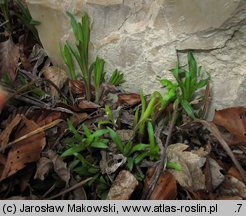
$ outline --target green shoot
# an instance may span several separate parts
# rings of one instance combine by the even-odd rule
[[[74,155],[76,153],[80,153],[86,150],[95,149],[104,149],[108,148],[108,144],[109,140],[107,139],[101,138],[104,134],[108,133],[108,130],[104,129],[95,131],[96,132],[90,132],[88,128],[84,125],[83,126],[82,125],[85,136],[81,135],[74,126],[73,126],[71,121],[69,119],[67,122],[69,131],[74,135],[75,143],[76,144],[71,145],[71,147],[67,149],[67,150],[63,152],[62,157],[66,157]]]
[[[195,119],[197,117],[190,103],[194,98],[197,90],[198,90],[206,86],[210,78],[202,79],[201,69],[202,68],[197,66],[197,63],[192,53],[193,52],[188,52],[188,57],[187,55],[188,63],[188,70],[186,70],[180,67],[178,63],[177,62],[176,67],[170,70],[176,80],[177,84],[175,84],[170,81],[165,79],[160,81],[164,87],[166,87],[168,91],[172,94],[172,99],[178,101],[181,105],[183,109],[191,119]]]
[[[97,57],[95,62],[94,65],[94,69],[93,78],[95,90],[95,102],[98,103],[99,103],[100,95],[100,87],[104,79],[104,65],[105,61],[102,59],[98,57]]]
[[[105,107],[105,112],[107,116],[107,120],[99,120],[98,123],[98,128],[101,128],[102,125],[110,125],[114,126],[115,124],[115,122],[113,114],[108,104],[106,104]]]
[[[113,85],[118,86],[126,81],[124,79],[124,74],[120,72],[120,71],[116,69],[112,74],[108,82],[109,84]]]
[[[135,159],[134,154],[137,152],[141,152],[145,150],[149,145],[141,143],[139,144],[134,144],[131,140],[126,143],[127,144],[122,143],[122,142],[119,136],[115,131],[108,127],[109,128],[107,128],[111,137],[111,138],[115,144],[119,152],[124,155],[127,159],[128,166],[129,170],[133,170],[132,169],[135,163]]]
[[[68,66],[70,72],[71,78],[75,79],[75,76],[74,67],[72,62],[70,56],[73,56],[79,66],[83,81],[85,82],[86,99],[89,100],[91,99],[91,88],[90,90],[91,82],[91,74],[89,70],[88,63],[88,52],[90,37],[90,20],[88,15],[86,12],[82,17],[82,18],[81,22],[78,22],[74,16],[71,13],[67,12],[68,16],[70,17],[72,29],[75,37],[76,42],[77,43],[73,44],[67,41],[65,46],[63,50],[63,57],[65,61],[65,62]],[[67,53],[70,52],[70,54]]]

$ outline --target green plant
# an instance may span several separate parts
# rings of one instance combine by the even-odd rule
[[[120,71],[116,69],[112,74],[108,82],[109,84],[113,85],[118,86],[126,81],[124,79],[124,74],[120,72]]]
[[[107,128],[111,137],[117,148],[120,153],[124,155],[127,159],[127,163],[129,170],[132,170],[135,163],[135,158],[134,154],[137,152],[141,152],[145,150],[149,145],[141,143],[139,144],[134,144],[131,139],[130,141],[129,141],[125,144],[123,143],[118,135],[115,131],[108,127]]]
[[[40,24],[40,22],[33,19],[29,11],[29,10],[26,5],[25,6],[21,0],[16,0],[16,3],[19,8],[21,13],[20,14],[16,14],[18,18],[19,18],[21,22],[32,34],[36,41],[40,44],[41,44],[36,26]]]
[[[134,124],[135,125],[134,130],[139,132],[140,138],[143,136],[146,125],[146,123],[149,119],[151,116],[153,120],[157,115],[158,117],[158,113],[165,109],[170,102],[175,97],[176,93],[176,85],[171,85],[171,84],[170,80],[166,82],[170,82],[168,86],[167,84],[167,89],[168,91],[162,96],[159,92],[155,91],[151,96],[148,104],[146,107],[146,102],[143,93],[140,94],[141,102],[141,110],[140,119],[139,116],[139,111],[138,109],[135,113]]]
[[[75,17],[71,13],[67,12],[68,16],[69,16],[71,21],[71,25],[75,39],[75,44],[70,43],[72,42],[67,41],[63,47],[60,47],[60,51],[63,59],[68,69],[70,77],[73,81],[77,79],[76,73],[76,69],[75,65],[76,63],[79,67],[80,74],[84,82],[85,88],[86,98],[89,102],[91,99],[91,87],[92,83],[91,82],[93,78],[93,82],[95,89],[95,102],[99,103],[100,96],[101,92],[101,85],[104,81],[105,76],[104,67],[105,61],[101,58],[97,57],[95,61],[89,67],[88,54],[89,50],[90,32],[90,20],[88,15],[86,12],[82,17],[81,22],[78,22]],[[124,82],[123,78],[123,74],[119,71],[115,70],[109,80],[108,83],[112,84],[117,86]]]
[[[115,126],[115,120],[112,112],[108,104],[106,104],[105,107],[104,107],[107,118],[106,120],[99,120],[98,123],[98,128],[101,128],[102,125],[110,125]]]
[[[81,135],[72,124],[72,123],[69,119],[67,122],[69,131],[74,135],[74,144],[71,145],[67,150],[63,152],[61,156],[64,157],[71,156],[75,154],[80,153],[86,150],[91,151],[91,149],[104,149],[108,148],[108,145],[107,145],[109,141],[108,139],[101,138],[104,134],[108,133],[108,130],[106,129],[97,130],[94,132],[90,132],[90,130],[84,125],[82,125],[83,131],[85,136]]]
[[[153,116],[156,107],[161,97],[160,93],[158,92],[154,92],[151,96],[148,104],[146,107],[146,101],[142,92],[140,95],[141,101],[141,113],[139,118],[139,112],[138,108],[136,112],[135,111],[134,124],[134,131],[139,133],[140,137],[142,137],[143,136],[146,123],[149,119],[152,114]]]
[[[68,41],[66,43],[63,49],[61,49],[61,52],[65,63],[69,69],[71,79],[76,79],[74,62],[72,57],[74,57],[80,69],[81,75],[85,85],[85,91],[87,100],[91,100],[91,70],[89,70],[88,59],[89,44],[90,38],[90,20],[88,15],[86,12],[82,17],[81,22],[78,22],[74,16],[71,13],[67,12],[68,16],[70,17],[73,33],[75,37],[75,44],[73,44]]]
[[[98,57],[97,57],[95,62],[93,66],[94,69],[93,78],[95,90],[95,102],[98,103],[99,103],[100,95],[100,87],[102,83],[104,80],[105,73],[104,72],[104,65],[105,61],[102,59]]]
[[[197,90],[198,90],[206,86],[210,78],[202,79],[201,66],[199,67],[198,68],[197,63],[191,51],[189,51],[187,56],[188,60],[188,70],[186,70],[182,67],[179,66],[179,63],[177,63],[175,68],[171,69],[171,71],[177,83],[174,83],[166,79],[160,80],[163,86],[170,90],[171,89],[176,92],[175,99],[176,101],[180,103],[183,109],[188,115],[192,119],[196,118],[196,115],[190,103],[194,98]]]
[[[151,122],[148,122],[147,130],[148,132],[149,144],[148,148],[146,148],[144,152],[138,155],[135,159],[135,163],[137,164],[143,160],[145,158],[150,157],[148,158],[152,161],[158,160],[159,158],[159,153],[160,149],[158,145],[157,143],[156,145],[154,133],[153,126]]]
[[[15,17],[18,17],[20,24],[24,26],[25,28],[31,32],[35,40],[40,44],[41,44],[36,26],[40,24],[40,22],[33,20],[31,15],[26,5],[20,0],[18,0],[14,1],[18,8],[18,10],[10,11],[13,5],[13,1],[5,0],[0,0],[0,10],[1,14],[4,19],[3,21],[3,25],[6,31],[12,36],[17,32],[15,28],[16,22],[15,24],[16,20]]]

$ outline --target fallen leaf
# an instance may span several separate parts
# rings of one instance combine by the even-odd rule
[[[62,88],[67,79],[67,75],[65,71],[60,68],[59,68],[55,66],[51,66],[49,67],[45,67],[42,71],[43,74],[45,78],[51,81],[60,89]],[[59,92],[52,86],[50,86],[50,93],[52,96],[57,97],[59,96]]]
[[[112,185],[109,191],[107,196],[107,200],[129,200],[129,199],[134,191],[138,185],[138,181],[136,179],[133,174],[132,175],[129,171],[123,170],[117,175],[117,176]]]
[[[165,172],[161,173],[156,184],[150,197],[150,200],[173,200],[176,198],[177,194],[177,187],[176,180],[172,174],[168,172]],[[155,169],[151,167],[151,168],[148,169],[146,177],[144,184],[144,190],[146,190],[150,182],[150,180],[154,173]]]
[[[18,171],[22,169],[29,163],[34,162],[39,160],[41,151],[42,151],[46,144],[45,137],[45,133],[43,132],[39,132],[39,133],[18,142],[14,144],[8,153],[7,160],[3,171],[0,175],[1,175],[1,177],[0,181],[14,174]],[[17,129],[15,134],[14,139],[17,139],[24,136],[25,135],[38,129],[39,129],[39,127],[36,123],[31,120],[26,119],[23,115],[21,123],[21,127]]]
[[[215,113],[213,121],[216,125],[222,126],[228,130],[235,138],[238,142],[246,141],[246,107],[232,107],[230,108],[223,109],[221,110],[215,111]]]
[[[16,71],[20,55],[19,48],[19,46],[15,44],[14,43],[10,37],[7,41],[0,43],[0,80],[4,73],[8,73],[7,74],[10,80],[14,81],[16,77]]]
[[[34,110],[27,115],[27,118],[32,119],[34,121],[41,127],[57,120],[62,118],[61,112],[57,112],[44,109],[36,109],[38,110]]]
[[[88,114],[86,113],[79,113],[70,117],[70,120],[74,126],[76,126],[84,121],[89,118]]]
[[[240,173],[236,168],[237,167],[233,166],[228,170],[227,175],[228,175],[232,176],[243,182],[243,179]]]
[[[217,200],[242,200],[242,198],[238,196],[220,196],[215,199]]]
[[[239,196],[244,199],[246,199],[246,186],[243,182],[232,176],[227,175],[225,180],[221,186],[219,188],[219,192],[220,196]]]
[[[217,140],[218,140],[222,147],[226,152],[233,162],[236,167],[239,171],[242,176],[242,177],[244,180],[245,183],[246,181],[246,173],[244,169],[239,162],[235,156],[231,149],[227,143],[224,139],[216,125],[212,122],[210,122],[203,120],[197,120],[197,122],[199,122],[212,133]]]
[[[60,178],[64,181],[65,181],[66,185],[68,185],[70,178],[70,172],[68,168],[67,169],[67,164],[62,160],[60,156],[57,155],[54,151],[50,150],[48,152],[48,156],[51,160],[53,164],[54,168],[54,170]]]
[[[201,169],[203,166],[206,160],[204,157],[200,157],[196,154],[188,151],[184,151],[189,147],[187,145],[180,143],[176,143],[178,144],[173,144],[168,146],[167,151],[167,160],[170,162],[174,162],[180,164],[181,168],[181,172],[173,169],[168,169],[168,170],[175,178],[179,184],[183,187],[190,187],[195,191],[205,189],[205,177]]]
[[[118,94],[118,99],[117,104],[118,106],[121,105],[125,104],[126,105],[134,106],[140,103],[141,101],[140,95],[135,93],[120,93],[122,94]]]
[[[83,100],[79,102],[78,107],[83,110],[92,109],[96,109],[100,107],[99,105],[94,103],[90,101],[84,100]]]
[[[52,168],[53,167],[52,162],[49,158],[44,157],[40,158],[40,159],[37,164],[37,169],[35,174],[34,179],[38,179],[43,181],[45,179],[49,172]]]
[[[45,60],[47,56],[47,55],[44,49],[38,44],[36,44],[33,48],[31,53],[29,57],[30,62],[35,62],[34,67],[33,65],[32,73],[34,74],[38,74],[40,70],[39,69],[42,64],[42,66],[45,65],[49,65],[49,61],[47,64],[46,62],[50,60],[48,58],[45,63]]]
[[[17,114],[13,120],[11,121],[0,135],[0,148],[3,152],[4,151],[6,147],[9,142],[9,139],[12,132],[15,127],[19,124],[22,119],[22,116],[18,114]]]
[[[214,190],[225,180],[225,176],[223,175],[221,171],[223,171],[223,169],[214,159],[210,158],[208,158],[210,169],[212,182],[212,186]]]
[[[81,95],[85,96],[85,86],[83,81],[79,80],[69,80],[69,87],[73,95]]]
[[[127,159],[124,155],[120,154],[113,154],[102,150],[101,153],[102,158],[99,165],[102,173],[103,174],[105,173],[109,175],[115,173],[118,169],[118,168],[122,166],[126,163]]]

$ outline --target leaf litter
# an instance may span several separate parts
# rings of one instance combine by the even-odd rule
[[[91,100],[86,99],[87,86],[85,80],[81,79],[74,80],[68,77],[65,71],[52,65],[50,60],[39,42],[28,44],[24,41],[23,25],[19,26],[22,35],[3,32],[9,36],[0,42],[0,76],[1,80],[0,89],[0,198],[7,199],[142,199],[144,193],[151,192],[148,199],[246,199],[246,178],[245,169],[246,149],[245,145],[246,115],[245,107],[232,107],[216,111],[213,121],[197,120],[193,116],[205,115],[209,100],[209,82],[205,79],[200,80],[198,84],[199,88],[206,87],[204,105],[201,110],[195,110],[191,105],[199,106],[195,102],[197,96],[191,97],[184,92],[177,90],[180,86],[167,80],[160,80],[168,93],[163,97],[156,92],[145,99],[145,95],[134,92],[125,92],[122,88],[112,84],[112,80],[116,80],[122,77],[122,73],[113,73],[115,77],[108,82],[105,76],[99,88],[95,88],[96,83],[90,86]],[[171,70],[181,86],[190,80],[183,81],[182,73],[176,74],[177,68]],[[188,57],[189,69],[194,69],[194,57],[189,53]],[[94,64],[90,70],[94,71],[93,80],[97,81],[99,69]],[[173,92],[179,95],[176,101],[173,97]],[[177,110],[177,116],[172,123],[172,118]],[[109,128],[116,133],[109,132]],[[153,128],[152,132],[150,122]]]

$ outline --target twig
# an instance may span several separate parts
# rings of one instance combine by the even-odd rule
[[[165,167],[164,166],[167,159],[166,151],[169,143],[176,120],[177,114],[177,112],[179,104],[176,104],[175,108],[174,106],[174,111],[172,117],[169,129],[168,130],[168,135],[164,147],[163,145],[159,137],[160,137],[160,133],[159,136],[156,136],[156,141],[162,145],[163,146],[161,149],[161,159],[157,167],[156,168],[154,173],[150,181],[149,187],[148,188],[143,194],[141,198],[142,199],[149,199],[153,191],[156,184],[161,173]]]
[[[78,188],[82,186],[89,181],[93,179],[93,177],[90,177],[80,182],[65,190],[47,199],[50,200],[51,200],[63,195]]]
[[[210,90],[210,82],[209,80],[206,86],[205,93],[204,105],[202,111],[202,117],[205,118],[206,114],[207,114],[209,102]]]

